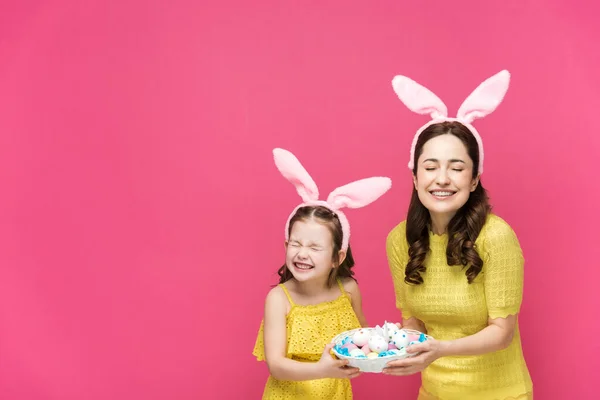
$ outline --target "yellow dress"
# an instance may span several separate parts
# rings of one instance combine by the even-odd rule
[[[402,222],[391,231],[387,239],[387,253],[395,290],[397,307],[405,318],[415,317],[424,323],[429,335],[439,340],[451,340],[475,334],[487,326],[488,318],[505,317],[519,313],[523,290],[523,256],[518,240],[509,225],[498,216],[490,214],[475,243],[477,251],[484,262],[482,270],[472,284],[468,284],[464,268],[460,266],[448,266],[446,260],[447,235],[435,235],[430,232],[430,250],[426,259],[426,272],[421,274],[425,282],[417,286],[404,283],[405,267],[408,261],[408,244],[406,238],[406,223]],[[489,400],[532,399],[533,393],[532,382],[522,352],[518,322],[512,343],[505,349],[491,353],[475,356],[442,357],[434,362],[422,372],[422,386],[419,399],[460,400]]]
[[[286,357],[297,361],[308,362],[316,362],[320,359],[326,344],[330,342],[338,333],[361,327],[352,306],[349,295],[345,291],[342,284],[338,279],[341,295],[335,300],[312,305],[304,306],[294,304],[289,293],[283,284],[279,285],[284,291],[292,307],[286,318],[287,344]],[[265,388],[262,399],[267,400],[297,399],[308,400],[352,400],[352,391],[349,379],[337,379],[331,378],[303,381],[288,381],[278,380],[269,375]],[[263,321],[261,325],[253,352],[259,361],[265,361],[263,337]]]

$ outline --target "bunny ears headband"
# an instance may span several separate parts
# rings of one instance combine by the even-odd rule
[[[510,78],[509,71],[503,70],[480,84],[466,99],[460,107],[456,118],[449,118],[446,105],[432,92],[428,89],[407,77],[400,75],[394,77],[392,81],[393,89],[403,103],[412,111],[419,114],[429,114],[432,120],[419,129],[413,139],[408,167],[413,171],[414,165],[414,153],[416,144],[422,131],[432,124],[448,121],[458,121],[467,127],[475,137],[479,148],[479,174],[483,173],[483,162],[484,156],[482,140],[478,132],[471,124],[475,119],[482,118],[493,112],[503,99],[508,89]]]
[[[285,229],[285,238],[289,241],[289,222],[298,209],[305,206],[323,206],[329,209],[337,215],[342,227],[342,250],[346,251],[348,247],[350,234],[350,228],[347,218],[341,210],[343,208],[361,208],[376,200],[391,188],[391,180],[386,177],[375,177],[359,180],[337,188],[330,193],[326,201],[319,200],[319,192],[317,186],[311,177],[295,156],[287,150],[276,148],[273,152],[275,164],[283,176],[294,185],[303,202],[295,208],[288,218]]]

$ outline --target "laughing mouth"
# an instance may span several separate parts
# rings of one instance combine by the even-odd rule
[[[296,262],[295,261],[294,265],[297,269],[304,270],[309,270],[314,268],[314,266],[308,264]]]
[[[434,195],[433,196],[442,198],[449,197],[455,194],[456,193],[452,191],[436,190],[434,191],[430,191],[430,194]]]

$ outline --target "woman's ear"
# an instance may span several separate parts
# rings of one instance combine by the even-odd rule
[[[480,175],[476,175],[478,176],[472,180],[472,184],[471,191],[472,192],[476,189],[479,183],[480,179]]]
[[[413,174],[412,176],[413,178],[413,184],[416,191],[417,189],[417,179],[416,175]]]

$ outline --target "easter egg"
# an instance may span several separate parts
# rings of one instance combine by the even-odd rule
[[[406,347],[406,345],[410,342],[409,337],[409,336],[406,331],[402,330],[399,330],[393,333],[391,343],[395,345],[397,349],[398,348]]]
[[[371,350],[368,345],[369,344],[365,344],[361,349],[365,355],[368,355],[371,351]]]
[[[371,336],[368,330],[362,329],[360,329],[354,333],[352,337],[352,340],[355,345],[359,347],[362,347],[367,344],[370,336]]]
[[[362,358],[366,357],[365,356],[365,355],[361,349],[357,348],[356,348],[352,350],[351,349],[350,353],[349,353],[351,357]]]
[[[387,350],[388,346],[387,340],[380,336],[371,336],[368,341],[368,345],[369,347],[373,352],[380,353]]]
[[[345,348],[349,350],[347,351],[350,351],[359,347],[352,343],[348,343],[342,346],[342,348]]]
[[[371,353],[367,354],[367,358],[369,359],[373,359],[378,357],[378,353],[374,352],[369,352]]]

